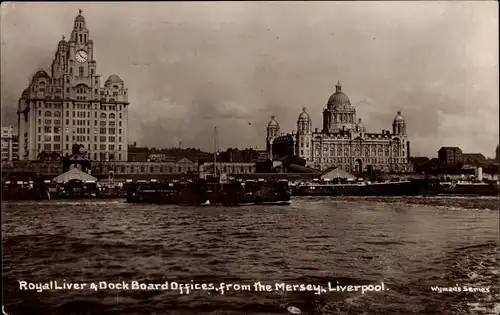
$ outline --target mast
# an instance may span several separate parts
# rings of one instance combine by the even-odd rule
[[[217,173],[216,167],[217,153],[217,127],[214,127],[214,163],[213,167],[214,169],[214,177],[216,177]]]

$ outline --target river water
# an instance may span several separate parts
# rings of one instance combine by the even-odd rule
[[[495,314],[500,311],[498,243],[499,237],[498,198],[305,198],[294,198],[290,206],[192,207],[128,204],[121,200],[82,200],[2,203],[4,312],[11,315],[34,314],[285,314],[291,305],[305,314]],[[138,281],[142,283],[212,283],[217,287],[223,282],[227,284],[250,284],[253,290],[196,291],[185,294],[171,290],[64,290],[50,291],[20,290],[19,280],[33,283],[60,282],[109,283]],[[275,287],[276,283],[321,285],[328,292],[283,292]],[[374,285],[384,284],[383,291],[330,292],[327,287]],[[431,287],[453,287],[482,288],[484,292],[433,292]],[[255,291],[253,284],[258,281],[273,288],[270,292]]]

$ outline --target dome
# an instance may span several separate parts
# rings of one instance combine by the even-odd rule
[[[44,70],[41,70],[37,71],[35,75],[34,74],[33,79],[44,77],[50,77]]]
[[[108,79],[107,79],[105,83],[107,84],[118,83],[123,83],[123,81],[120,77],[115,74],[111,75],[110,75]]]
[[[299,114],[298,120],[309,120],[307,121],[311,120],[310,116],[309,115],[306,111],[306,107],[303,107],[302,110],[303,110],[300,115]]]
[[[336,86],[336,92],[329,97],[328,104],[327,102],[328,107],[334,107],[344,105],[350,105],[350,100],[348,96],[341,91],[341,86],[339,81]]]
[[[394,119],[394,123],[404,122],[402,123],[406,122],[405,121],[404,117],[401,115],[401,111],[398,111],[396,117]]]
[[[59,41],[58,45],[68,45],[68,43],[65,39],[65,36],[63,35],[61,40]]]
[[[268,125],[268,127],[279,127],[279,125],[277,121],[275,120],[275,116],[273,116],[275,115],[271,116],[271,120]]]
[[[81,13],[83,12],[80,8],[79,13],[79,15],[75,18],[75,22],[85,22],[85,18],[83,17]]]

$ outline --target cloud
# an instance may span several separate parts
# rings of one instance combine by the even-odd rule
[[[187,146],[212,149],[212,126],[219,126],[221,146],[264,147],[266,127],[271,115],[276,115],[282,131],[294,130],[302,107],[306,105],[316,127],[321,128],[322,112],[339,79],[369,131],[388,130],[398,109],[407,119],[413,154],[418,155],[434,155],[441,145],[457,145],[467,152],[471,150],[489,153],[498,144],[498,21],[496,4],[487,2],[311,2],[247,2],[103,3],[16,3],[15,8],[2,12],[1,28],[2,46],[1,82],[2,123],[15,124],[17,100],[32,74],[41,67],[48,71],[61,35],[69,36],[78,8],[82,7],[95,47],[97,71],[105,77],[116,72],[129,88],[130,111],[129,120],[129,141],[152,146],[177,145],[180,140]],[[480,141],[472,126],[483,131]],[[493,127],[482,126],[486,116]]]

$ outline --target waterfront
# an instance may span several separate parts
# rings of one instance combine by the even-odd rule
[[[188,207],[128,204],[121,200],[79,200],[4,203],[2,208],[4,304],[8,314],[204,314],[273,314],[286,313],[286,308],[291,305],[301,309],[303,314],[490,314],[499,310],[498,273],[498,197],[463,198],[458,197],[328,198],[294,198],[290,206],[200,207]],[[139,281],[161,283],[167,281],[229,283],[295,283],[361,285],[383,282],[391,290],[383,292],[348,292],[317,295],[310,293],[227,292],[223,295],[197,291],[187,295],[169,291],[67,291],[51,292],[19,291],[18,279],[33,282],[64,281]],[[491,293],[437,293],[431,291],[431,286],[451,287],[456,284],[473,287],[491,287]]]

